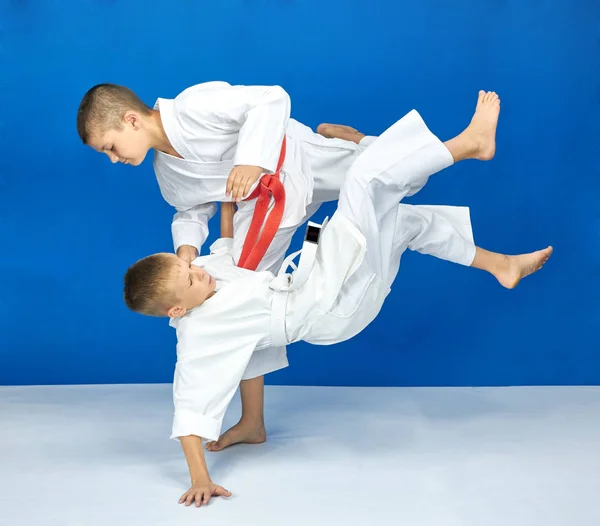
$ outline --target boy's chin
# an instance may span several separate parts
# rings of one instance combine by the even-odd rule
[[[144,152],[143,156],[136,158],[128,159],[128,164],[132,166],[137,166],[141,165],[144,161],[146,157],[148,152]]]

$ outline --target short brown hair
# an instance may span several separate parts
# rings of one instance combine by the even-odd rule
[[[86,92],[79,106],[77,117],[77,131],[84,144],[88,143],[92,134],[104,132],[113,129],[121,130],[122,124],[122,119],[127,111],[134,110],[146,115],[150,114],[152,110],[130,89],[119,85],[104,83],[95,86]]]
[[[124,299],[126,304],[132,311],[151,316],[167,316],[168,309],[172,307],[175,299],[169,285],[174,265],[173,261],[169,254],[154,254],[138,261],[127,270],[124,279]]]

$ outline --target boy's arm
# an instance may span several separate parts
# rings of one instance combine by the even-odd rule
[[[199,255],[200,249],[208,236],[208,222],[215,214],[218,206],[214,203],[205,203],[187,210],[178,210],[173,218],[172,225],[172,233],[173,241],[176,252],[179,257],[190,263]]]
[[[287,127],[291,112],[291,101],[287,92],[281,86],[237,86],[232,89],[237,91],[236,96],[247,100],[244,110],[243,120],[239,131],[238,142],[234,159],[235,166],[256,166],[264,168],[269,173],[275,172],[280,155],[282,143]]]
[[[222,202],[221,205],[221,238],[233,238],[234,231],[233,222],[234,215],[236,211],[236,207],[234,203],[228,202]]]
[[[177,357],[173,386],[174,416],[171,437],[180,441],[188,464],[192,486],[182,497],[180,502],[200,504],[209,500],[211,496],[220,495],[228,496],[230,492],[212,483],[205,461],[201,437],[213,440],[218,440],[224,414],[239,384],[259,338],[252,335],[254,324],[246,319],[246,311],[237,311],[232,307],[234,320],[214,316],[198,320],[182,318],[177,323]],[[244,323],[247,325],[240,331],[231,331],[232,326],[237,328]]]
[[[180,504],[184,503],[188,506],[194,503],[197,507],[203,504],[208,504],[212,496],[223,496],[227,497],[231,496],[231,492],[222,487],[212,483],[205,460],[202,444],[202,439],[194,435],[180,437],[180,441],[184,452],[190,473],[191,487],[179,500]]]
[[[235,166],[231,172],[227,182],[226,195],[231,196],[234,201],[238,202],[249,195],[252,185],[258,181],[263,172],[271,173],[275,172],[281,149],[283,139],[291,113],[291,101],[287,92],[281,86],[257,87],[247,87],[237,86],[233,88],[243,90],[252,98],[253,105],[245,114],[243,123],[239,132],[238,141],[234,162]]]
[[[287,92],[281,86],[232,86],[226,83],[211,83],[211,85],[186,90],[185,94],[178,103],[190,125],[196,126],[200,125],[214,134],[217,129],[221,134],[239,133],[234,160],[234,167],[227,181],[226,195],[237,201],[247,196],[251,187],[263,173],[274,173],[279,159],[283,140],[291,113],[291,101]]]

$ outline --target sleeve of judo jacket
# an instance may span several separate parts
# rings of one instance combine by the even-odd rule
[[[209,220],[216,214],[217,208],[217,203],[205,203],[186,210],[177,211],[173,218],[171,228],[174,247],[176,252],[180,246],[185,245],[193,246],[200,252],[202,246],[206,240],[209,232],[208,225]]]
[[[210,440],[217,440],[220,435],[224,414],[243,376],[256,344],[255,340],[246,337],[243,331],[233,333],[229,327],[227,332],[217,325],[190,332],[180,339],[177,345],[178,360],[176,365],[173,388],[174,408],[174,418],[171,439],[178,439],[182,436],[194,435]]]
[[[262,167],[268,173],[274,173],[279,159],[282,143],[290,117],[291,101],[286,91],[281,86],[232,86],[224,82],[218,82],[196,92],[190,91],[184,102],[186,119],[202,125],[216,134],[225,134],[238,133],[238,142],[234,158],[235,166],[246,165]]]

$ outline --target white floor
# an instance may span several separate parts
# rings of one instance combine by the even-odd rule
[[[578,526],[600,526],[600,388],[488,388],[484,389],[267,387],[267,421],[270,441],[260,446],[240,446],[208,456],[212,479],[233,492],[231,499],[214,499],[207,508],[186,508],[176,503],[188,486],[186,465],[178,444],[168,439],[172,410],[170,385],[121,386],[0,387],[0,524],[14,526],[80,526],[293,525]],[[239,414],[239,402],[236,397],[225,424],[235,423]]]

